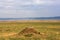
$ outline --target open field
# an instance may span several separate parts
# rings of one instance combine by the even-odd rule
[[[49,21],[45,20],[46,21],[40,20],[42,21],[38,20],[28,21],[30,20],[26,21],[22,20],[24,21],[0,21],[0,40],[60,40],[60,20],[56,21],[58,20],[53,21],[55,20],[51,21],[53,20],[50,21],[49,19]],[[39,34],[33,34],[35,35],[27,34],[24,33],[20,35],[18,33],[20,32],[25,28],[27,27],[34,27],[34,29],[35,29],[39,32],[41,33]]]

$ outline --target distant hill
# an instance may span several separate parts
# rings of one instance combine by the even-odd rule
[[[51,19],[56,20],[60,20],[60,16],[56,16],[58,17],[36,17],[24,18],[0,18],[0,20],[50,20]]]
[[[59,19],[60,21],[60,16],[58,17],[41,17],[31,18],[34,19],[57,19],[58,20]]]

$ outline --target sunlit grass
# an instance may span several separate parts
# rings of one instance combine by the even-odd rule
[[[23,24],[22,22],[12,22],[10,23],[9,22],[7,23],[5,22],[5,23],[4,22],[3,23],[0,23],[0,40],[60,40],[60,23],[59,22],[58,23],[53,23],[51,22],[49,23],[49,22],[24,22]],[[22,36],[24,36],[24,37],[20,37],[20,36],[14,37],[14,36],[8,36],[6,37],[6,36],[1,36],[5,34],[9,34],[9,33],[17,33],[18,34],[21,30],[23,30],[25,27],[31,27],[31,26],[34,27],[35,29],[38,30],[42,35],[39,36],[39,35],[34,35],[34,36],[31,36],[31,35],[25,35],[25,36],[23,35]],[[26,37],[27,36],[27,37]],[[29,37],[28,37],[29,36]]]

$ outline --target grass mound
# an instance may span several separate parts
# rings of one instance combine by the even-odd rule
[[[40,34],[40,32],[38,32],[35,28],[31,27],[28,27],[24,28],[20,33],[19,31],[18,35],[22,35],[30,37],[34,35],[35,34]]]

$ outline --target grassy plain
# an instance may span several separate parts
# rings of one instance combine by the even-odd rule
[[[34,20],[36,21],[32,20],[34,21],[0,21],[0,40],[60,40],[60,21],[56,20],[58,21],[55,20],[54,22],[54,20],[52,21],[44,20],[46,21]],[[22,30],[27,27],[31,27],[32,26],[33,27],[43,35],[40,35],[36,34],[30,37],[27,37],[23,35],[21,36],[17,34]],[[29,36],[29,35],[28,34],[28,36]]]

